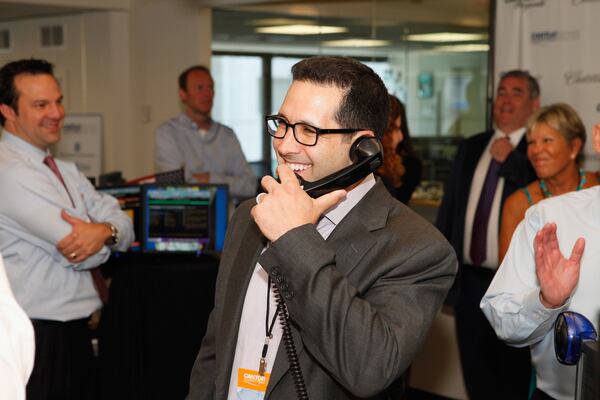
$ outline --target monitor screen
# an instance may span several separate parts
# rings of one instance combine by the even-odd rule
[[[184,184],[180,185],[143,185],[143,250],[149,252],[185,252],[222,251],[228,220],[229,197],[227,185],[211,184]]]
[[[135,235],[135,241],[130,245],[130,250],[140,250],[140,245],[142,230],[141,200],[142,192],[141,186],[137,185],[117,185],[115,186],[111,186],[99,187],[97,190],[103,193],[108,194],[114,197],[118,200],[120,206],[124,213],[128,215],[132,221]]]

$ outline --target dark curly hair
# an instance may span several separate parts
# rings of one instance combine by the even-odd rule
[[[399,148],[404,141],[404,139],[399,143],[397,147],[394,147],[391,133],[396,129],[395,122],[400,117],[401,129],[403,136],[406,128],[406,114],[404,106],[396,96],[389,95],[390,112],[385,132],[382,139],[383,151],[383,165],[377,170],[377,174],[385,178],[395,187],[401,186],[402,182],[402,177],[405,172],[402,157],[399,152]]]

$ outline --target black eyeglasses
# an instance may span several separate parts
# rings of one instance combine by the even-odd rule
[[[274,138],[283,139],[291,126],[293,134],[296,141],[301,144],[307,146],[312,146],[316,145],[319,135],[326,134],[349,134],[370,129],[356,128],[324,129],[318,128],[304,123],[300,123],[291,124],[282,117],[274,115],[264,117],[268,134]]]

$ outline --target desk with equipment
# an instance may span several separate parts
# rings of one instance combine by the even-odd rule
[[[141,245],[126,253],[114,254],[102,268],[106,276],[112,278],[109,303],[104,308],[99,331],[99,356],[101,372],[101,391],[103,399],[183,399],[187,393],[190,372],[204,334],[214,299],[214,288],[218,267],[218,254],[222,249],[228,216],[228,198],[227,185],[149,185],[137,186],[139,208],[133,207],[132,189],[120,191],[131,201],[119,199],[123,209],[134,208],[130,214],[136,223],[136,237]],[[108,193],[112,189],[104,188]]]

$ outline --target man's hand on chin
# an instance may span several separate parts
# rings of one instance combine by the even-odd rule
[[[328,210],[343,200],[346,195],[346,190],[337,190],[315,199],[307,195],[302,189],[293,171],[286,165],[280,165],[276,170],[281,182],[277,182],[272,176],[264,176],[261,181],[265,193],[257,196],[257,205],[251,210],[251,214],[262,233],[272,242],[276,241],[280,236],[297,227],[306,224],[316,224],[321,216]]]

